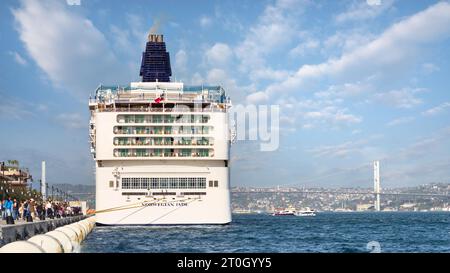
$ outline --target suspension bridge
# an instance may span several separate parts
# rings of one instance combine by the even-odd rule
[[[381,196],[423,197],[436,198],[450,198],[450,194],[430,193],[408,192],[396,192],[382,191],[381,188],[380,165],[380,161],[373,161],[373,191],[363,190],[360,191],[356,190],[348,190],[342,189],[330,190],[326,189],[320,190],[309,189],[291,188],[284,189],[279,187],[278,186],[276,190],[272,188],[256,188],[248,190],[248,189],[243,190],[241,189],[232,189],[232,194],[254,194],[258,193],[287,194],[324,194],[347,195],[374,195],[375,198],[374,207],[376,211],[381,211]],[[331,176],[330,174],[325,177]]]

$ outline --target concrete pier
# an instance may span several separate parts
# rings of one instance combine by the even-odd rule
[[[16,241],[5,245],[0,248],[0,254],[3,253],[68,253],[79,252],[81,243],[95,227],[96,223],[96,217],[89,217],[79,221],[59,227],[52,231],[34,236],[25,241],[25,240]],[[70,221],[76,220],[75,217],[71,217]],[[82,216],[77,218],[84,217]]]
[[[76,216],[57,219],[31,222],[19,222],[13,225],[0,225],[0,247],[9,243],[22,240],[26,240],[34,236],[39,234],[43,234],[56,229],[56,228],[71,224],[82,220],[86,218],[86,216],[82,215],[80,216]]]

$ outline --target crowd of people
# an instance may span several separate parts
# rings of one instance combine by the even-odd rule
[[[0,210],[2,219],[5,220],[12,219],[15,221],[22,219],[25,221],[30,222],[34,220],[44,220],[48,218],[53,219],[79,215],[83,214],[80,207],[72,207],[66,202],[59,201],[49,200],[45,202],[35,201],[33,198],[21,201],[14,198],[8,197],[9,198],[4,198],[1,202]]]

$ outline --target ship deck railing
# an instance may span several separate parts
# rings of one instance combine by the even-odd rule
[[[168,101],[172,103],[181,103],[185,102],[192,103],[200,102],[203,103],[229,103],[230,99],[226,95],[224,90],[219,86],[214,86],[206,87],[200,86],[186,87],[182,90],[147,89],[124,87],[113,87],[99,86],[95,93],[96,94],[95,98],[96,102],[109,100],[122,101],[126,103],[137,102],[137,101],[145,103],[151,102],[160,97],[160,96],[164,96],[165,101]]]
[[[99,103],[95,109],[96,111],[101,112],[156,112],[160,113],[181,112],[205,112],[209,113],[216,112],[226,112],[226,106],[221,107],[217,107],[197,108],[187,108],[189,109],[183,107],[179,108],[149,107],[138,107],[140,108],[132,107],[116,107],[110,105]]]

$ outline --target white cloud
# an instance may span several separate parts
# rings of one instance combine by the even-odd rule
[[[204,28],[211,26],[212,22],[212,19],[209,17],[204,15],[203,17],[202,15],[199,21],[200,26]]]
[[[447,149],[443,149],[449,142],[450,128],[448,127],[432,133],[430,136],[423,137],[418,139],[413,143],[407,147],[399,150],[395,155],[393,159],[401,160],[408,159],[408,160],[426,158],[424,157],[436,156],[440,153],[444,154],[448,156]]]
[[[256,92],[246,97],[247,103],[252,104],[261,104],[265,102],[267,102],[268,98],[266,93],[262,92]]]
[[[199,72],[195,72],[189,82],[194,85],[199,85],[204,84],[204,80],[200,73]]]
[[[57,115],[55,119],[59,123],[63,126],[69,129],[78,129],[86,127],[87,121],[78,113],[64,113]]]
[[[423,103],[422,99],[416,97],[416,94],[426,91],[425,89],[419,88],[404,88],[399,90],[393,90],[386,92],[382,93],[378,93],[374,95],[374,99],[378,101],[394,107],[401,108],[412,108]]]
[[[349,8],[343,13],[339,14],[335,17],[336,22],[341,23],[352,21],[359,21],[371,19],[376,18],[384,12],[391,9],[394,3],[394,0],[369,0],[363,1],[353,2]]]
[[[362,117],[351,113],[348,108],[340,106],[343,100],[337,99],[321,99],[317,100],[307,99],[297,99],[292,97],[276,99],[274,103],[281,106],[280,119],[285,121],[285,124],[291,128],[301,128],[305,129],[322,128],[326,130],[332,130],[346,128],[353,125],[361,123],[364,119]],[[259,102],[263,100],[268,101],[269,99],[266,93],[262,92],[257,92],[246,97],[249,102],[255,100]]]
[[[339,30],[335,33],[325,39],[321,48],[321,53],[325,55],[330,54],[339,54],[348,53],[362,46],[367,44],[372,41],[377,37],[363,28],[359,28],[353,29],[349,29]]]
[[[436,65],[432,63],[425,63],[423,64],[422,65],[422,70],[425,75],[429,75],[435,72],[441,71],[440,70],[440,68]]]
[[[304,7],[308,1],[294,0],[279,0],[272,4],[267,6],[261,16],[259,16],[257,23],[250,28],[242,42],[235,48],[236,55],[240,61],[240,70],[244,72],[248,72],[251,79],[255,81],[260,79],[261,75],[267,75],[267,73],[259,73],[260,70],[266,70],[267,66],[264,57],[273,52],[283,50],[284,47],[291,42],[298,33],[298,17],[302,12]]]
[[[322,109],[314,111],[309,111],[303,114],[303,116],[308,122],[319,123],[324,123],[327,125],[334,125],[332,126],[345,125],[359,123],[362,121],[362,117],[359,117],[348,113],[348,109],[344,108],[343,109],[333,106],[329,106]]]
[[[405,67],[409,64],[415,62],[422,50],[429,48],[428,45],[446,39],[450,36],[450,3],[445,2],[441,2],[395,24],[389,28],[377,38],[369,43],[343,55],[339,58],[335,59],[329,59],[325,62],[314,65],[303,65],[298,71],[283,82],[270,85],[266,90],[268,95],[275,94],[279,92],[296,91],[300,89],[307,81],[320,79],[324,77],[339,78],[347,81],[369,76],[378,73],[386,76],[391,76],[403,72]]]
[[[283,70],[283,69],[276,70],[268,66],[266,66],[255,70],[251,72],[251,78],[256,80],[257,79],[262,80],[279,81],[285,79],[289,76],[291,72],[287,70]]]
[[[423,112],[422,111],[422,115],[427,116],[434,116],[444,112],[448,109],[446,108],[450,108],[450,102],[445,102],[435,107],[429,109]]]
[[[122,29],[114,25],[112,25],[111,27],[110,25],[110,30],[114,38],[114,43],[117,49],[123,52],[128,53],[135,51],[133,50],[135,46],[135,45],[132,44],[130,40],[130,31],[126,30],[127,29]]]
[[[415,120],[415,118],[413,117],[401,117],[392,120],[386,124],[386,125],[390,127],[399,125],[409,123]]]
[[[206,51],[206,57],[209,64],[214,67],[221,66],[223,66],[230,62],[231,57],[232,58],[233,54],[232,50],[230,48],[227,44],[221,43],[215,43],[211,48]]]
[[[310,52],[320,47],[320,43],[321,42],[315,39],[309,39],[299,44],[294,48],[289,51],[289,54],[292,56],[298,56],[302,57],[306,55]]]
[[[95,27],[91,21],[72,11],[65,5],[59,1],[51,0],[38,1],[22,0],[20,8],[14,9],[13,12],[20,38],[29,54],[50,79],[54,85],[64,90],[68,90],[82,98],[94,90],[99,83],[116,83],[127,78],[129,71],[118,63],[115,56],[109,47],[109,44],[103,34]]]
[[[357,82],[355,83],[347,83],[340,85],[333,85],[329,86],[327,90],[314,93],[315,97],[320,98],[339,98],[352,97],[357,96],[362,94],[366,94],[373,91],[374,87],[367,83]]]
[[[6,95],[6,92],[0,91],[0,120],[3,119],[7,122],[13,119],[21,120],[26,117],[33,115],[34,114],[30,111],[32,104],[22,100]]]
[[[175,58],[175,62],[174,67],[178,72],[183,73],[187,71],[187,65],[188,57],[186,51],[182,49],[181,49],[176,53]]]
[[[348,141],[341,144],[333,145],[324,145],[308,150],[316,157],[325,157],[329,158],[338,157],[346,157],[353,156],[356,154],[362,154],[373,149],[369,144],[373,143],[373,140],[379,139],[383,137],[382,135],[374,135],[361,139],[352,141]]]
[[[28,63],[18,52],[14,51],[10,51],[9,54],[14,57],[14,60],[19,64],[23,66],[29,65],[28,64]]]
[[[222,69],[215,68],[210,70],[209,70],[206,77],[206,82],[207,84],[220,85],[224,87],[228,94],[232,94],[236,92],[238,88],[237,87],[236,81],[232,78],[230,77],[226,71]]]

